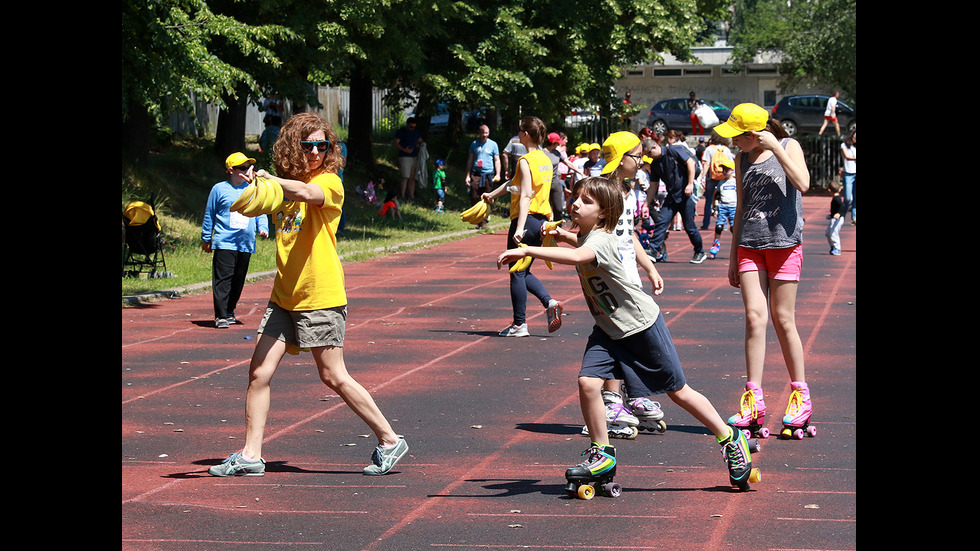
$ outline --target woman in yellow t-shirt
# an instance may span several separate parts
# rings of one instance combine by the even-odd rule
[[[261,457],[264,431],[270,404],[271,380],[285,353],[311,350],[321,381],[338,394],[377,436],[378,444],[364,475],[385,475],[408,450],[407,442],[395,433],[367,390],[351,377],[346,368],[343,353],[347,300],[342,266],[336,250],[336,234],[344,198],[344,189],[338,174],[342,161],[340,143],[331,125],[314,113],[298,113],[285,123],[273,148],[277,177],[261,170],[255,175],[270,179],[282,186],[284,202],[273,214],[277,244],[277,273],[268,307],[258,330],[259,335],[249,368],[249,383],[246,395],[246,439],[244,448],[208,471],[215,476],[263,476],[266,462]]]
[[[506,193],[510,193],[510,214],[511,222],[508,234],[508,249],[524,244],[533,246],[542,244],[542,226],[553,216],[549,198],[553,174],[553,166],[550,159],[540,148],[547,132],[544,124],[538,117],[526,116],[520,122],[518,138],[529,152],[518,160],[514,178],[490,192],[482,194],[482,198],[489,203]],[[513,323],[498,334],[502,336],[519,337],[529,335],[526,320],[526,305],[528,292],[537,298],[547,310],[549,333],[557,330],[561,324],[562,303],[552,298],[538,278],[531,273],[529,265],[526,269],[510,273],[510,291],[513,310]]]

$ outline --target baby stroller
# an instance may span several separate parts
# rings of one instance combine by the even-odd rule
[[[133,201],[127,206],[122,215],[123,235],[123,246],[124,250],[122,272],[123,277],[138,277],[141,273],[146,272],[150,278],[173,277],[171,273],[167,271],[163,248],[163,242],[160,225],[153,207],[153,197],[149,202]]]

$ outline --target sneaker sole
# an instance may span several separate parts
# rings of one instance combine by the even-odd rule
[[[562,319],[561,318],[563,310],[563,304],[559,301],[553,308],[554,313],[552,320],[549,324],[549,334],[557,330],[561,327],[562,323]],[[553,310],[550,307],[548,311]]]

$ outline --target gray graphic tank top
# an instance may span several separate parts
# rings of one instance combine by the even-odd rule
[[[751,165],[745,152],[741,156],[743,196],[743,208],[738,245],[754,249],[771,249],[792,247],[802,243],[803,218],[801,193],[787,179],[785,172],[774,155],[763,161]],[[781,145],[785,149],[788,138],[781,140]]]

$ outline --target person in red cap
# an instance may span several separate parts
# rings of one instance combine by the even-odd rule
[[[565,204],[565,196],[566,190],[560,172],[560,165],[563,164],[583,177],[587,176],[570,162],[564,150],[565,141],[557,132],[552,132],[547,135],[543,150],[552,162],[553,175],[549,199],[552,211],[552,220],[560,220],[566,211]]]

